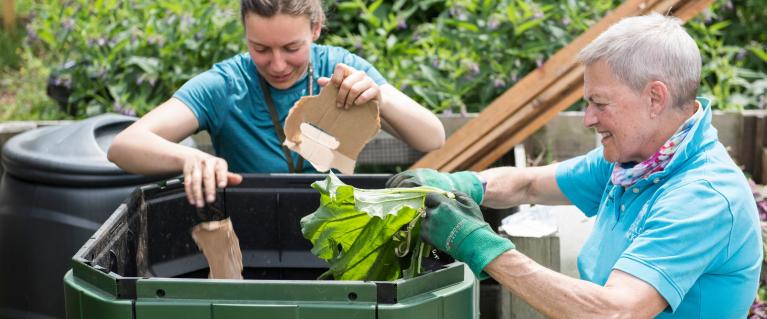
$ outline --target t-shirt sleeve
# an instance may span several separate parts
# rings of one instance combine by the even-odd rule
[[[182,101],[185,105],[191,109],[198,121],[199,129],[215,132],[222,122],[222,118],[226,113],[221,111],[224,108],[227,94],[227,85],[226,78],[218,71],[211,69],[192,78],[176,91],[173,97]]]
[[[586,215],[590,217],[596,215],[598,211],[602,195],[609,179],[612,165],[603,158],[602,153],[602,148],[600,147],[584,155],[573,158],[563,162],[557,167],[555,175],[558,186],[565,196]]]
[[[369,77],[378,85],[382,85],[387,83],[386,79],[383,76],[373,65],[366,60],[361,57],[346,50],[342,48],[334,48],[333,56],[337,59],[333,64],[335,66],[336,63],[343,63],[352,67],[358,70],[366,72]]]
[[[733,223],[728,200],[704,181],[698,181],[668,191],[651,206],[644,216],[637,216],[646,220],[638,225],[637,236],[615,264],[614,268],[630,274],[652,285],[667,301],[672,311],[676,309],[699,277],[710,267],[717,264],[726,254]]]

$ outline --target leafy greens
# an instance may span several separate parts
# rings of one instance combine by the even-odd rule
[[[313,243],[312,253],[329,262],[330,268],[320,279],[331,277],[338,280],[396,280],[403,276],[407,278],[417,276],[421,271],[421,257],[430,250],[419,238],[420,222],[423,210],[425,196],[430,192],[448,193],[439,189],[426,186],[411,188],[369,189],[357,189],[341,181],[331,172],[325,180],[314,182],[311,187],[320,192],[320,205],[317,210],[301,219],[302,234]]]

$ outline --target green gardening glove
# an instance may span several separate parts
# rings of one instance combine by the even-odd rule
[[[426,216],[422,221],[420,235],[423,240],[440,250],[449,254],[457,260],[465,262],[478,278],[482,280],[489,277],[483,270],[490,262],[503,253],[516,247],[511,241],[496,234],[483,219],[479,206],[464,193],[455,193],[455,199],[450,199],[442,194],[430,193],[425,198]]]
[[[402,172],[391,177],[386,183],[386,188],[405,187],[432,186],[450,192],[456,191],[466,193],[478,204],[482,202],[484,194],[484,187],[482,182],[476,173],[468,171],[464,171],[455,173],[442,173],[432,169],[416,169]]]

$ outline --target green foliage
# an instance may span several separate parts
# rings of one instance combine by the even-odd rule
[[[479,111],[526,74],[541,65],[548,58],[595,22],[608,10],[620,2],[616,1],[585,2],[581,1],[485,0],[480,1],[468,0],[429,1],[401,0],[392,2],[355,0],[339,3],[331,15],[328,24],[331,35],[324,42],[346,47],[365,57],[378,67],[391,82],[435,111]]]
[[[18,49],[19,68],[15,69],[8,67],[0,67],[0,121],[13,120],[58,120],[67,118],[67,115],[62,112],[58,106],[45,95],[46,80],[50,72],[45,61],[38,58],[28,49]]]
[[[764,31],[764,18],[767,14],[767,9],[762,0],[744,0],[738,1],[718,0],[702,15],[689,22],[687,28],[697,42],[702,54],[703,61],[701,94],[713,98],[715,107],[719,109],[763,109],[767,90],[767,35]]]
[[[232,56],[245,50],[237,2],[218,0],[212,2],[199,0],[163,1],[72,0],[68,1],[43,0],[33,9],[37,14],[31,22],[29,36],[33,43],[54,54],[47,54],[47,62],[54,67],[55,83],[73,91],[69,99],[76,109],[79,117],[114,111],[126,114],[143,114],[170,97],[175,90],[193,76],[211,67],[214,63]]]
[[[13,90],[17,100],[35,100],[36,106],[11,104],[15,113],[2,109],[5,118],[28,119],[55,114],[41,109],[45,93],[43,83],[24,86],[9,85],[32,75],[28,66],[24,76],[13,73],[30,58],[44,61],[37,68],[37,76],[52,68],[55,84],[73,89],[70,99],[78,117],[113,111],[141,115],[165,100],[189,78],[208,69],[215,63],[245,50],[238,1],[213,0],[146,1],[88,0],[38,0],[18,2],[19,15],[29,14],[30,23],[18,31],[27,31],[26,40],[0,31],[0,67],[4,89]],[[616,0],[593,1],[561,0],[328,0],[328,17],[321,43],[345,47],[372,62],[392,84],[435,112],[479,112],[494,99],[620,3]],[[767,85],[767,37],[764,20],[767,10],[762,0],[718,0],[701,16],[692,20],[687,27],[699,44],[704,60],[701,94],[712,97],[716,108],[737,109],[763,108]],[[21,57],[21,51],[34,53],[32,57]],[[23,112],[34,109],[34,115]]]
[[[313,243],[312,253],[325,260],[330,264],[330,269],[321,278],[330,277],[339,280],[396,280],[403,276],[410,277],[420,274],[421,255],[428,251],[418,236],[421,215],[419,211],[423,206],[425,195],[431,192],[445,192],[438,189],[428,187],[369,190],[357,189],[344,183],[331,173],[325,180],[313,183],[312,187],[321,193],[320,205],[317,211],[301,219],[302,234]],[[410,265],[403,273],[402,263]],[[410,255],[410,260],[400,260]]]
[[[13,32],[5,31],[0,31],[0,70],[9,68],[14,69],[18,69],[20,60],[19,53],[22,40],[24,36],[23,30],[17,29]]]

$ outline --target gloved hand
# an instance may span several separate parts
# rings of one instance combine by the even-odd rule
[[[511,241],[496,234],[484,220],[478,205],[465,194],[461,193],[456,193],[455,199],[450,199],[442,194],[430,193],[425,199],[426,215],[422,221],[420,235],[423,240],[440,250],[449,254],[457,260],[465,262],[478,278],[482,280],[490,277],[483,270],[490,262],[503,253],[516,247]]]
[[[442,173],[432,169],[416,169],[402,172],[395,175],[388,179],[386,183],[386,188],[400,187],[432,186],[447,191],[452,192],[456,191],[468,194],[477,204],[481,203],[484,195],[484,186],[475,172],[465,171],[454,173]]]

